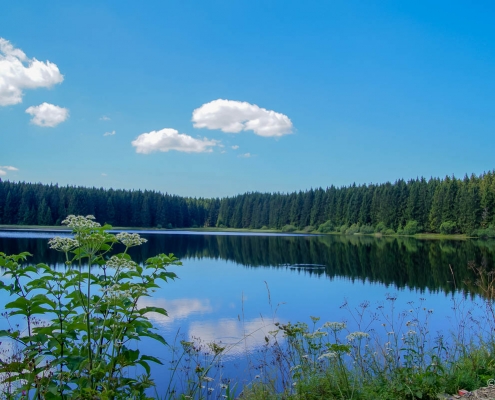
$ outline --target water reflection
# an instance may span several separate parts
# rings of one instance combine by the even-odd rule
[[[168,316],[159,313],[151,312],[146,314],[149,319],[159,325],[169,325],[178,320],[185,319],[195,314],[204,314],[211,313],[213,310],[209,299],[184,298],[169,300],[162,298],[157,298],[141,297],[138,301],[138,308],[153,307],[160,307],[167,310]]]
[[[469,240],[462,241],[444,240],[419,240],[411,238],[377,238],[366,236],[282,236],[269,235],[262,236],[231,234],[216,235],[188,234],[183,232],[172,234],[158,234],[142,233],[148,240],[147,245],[132,249],[131,253],[138,262],[159,253],[173,253],[183,260],[192,259],[210,259],[230,261],[251,268],[264,268],[268,267],[285,268],[296,266],[296,270],[316,276],[332,278],[341,277],[364,282],[377,282],[402,288],[450,292],[454,290],[453,279],[449,264],[454,272],[457,288],[473,292],[476,288],[470,283],[475,280],[467,266],[468,262],[472,261],[492,266],[495,252],[495,241]],[[46,262],[53,265],[64,262],[63,255],[48,249],[47,239],[57,233],[40,233],[0,232],[0,251],[10,254],[27,251],[34,255],[33,262]],[[304,264],[320,265],[325,268],[304,268]]]

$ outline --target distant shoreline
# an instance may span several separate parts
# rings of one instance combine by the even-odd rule
[[[413,235],[403,235],[397,234],[387,235],[374,233],[368,234],[357,233],[352,235],[347,235],[336,232],[326,233],[314,232],[307,232],[299,230],[291,232],[283,232],[282,230],[270,229],[255,229],[233,228],[219,228],[215,227],[201,228],[181,228],[167,229],[135,227],[112,227],[112,230],[152,231],[161,232],[186,231],[201,232],[216,232],[220,233],[237,232],[255,233],[292,234],[311,236],[326,236],[328,235],[353,237],[358,236],[377,237],[375,238],[386,237],[407,237],[422,240],[457,240],[478,239],[475,237],[471,237],[464,234],[456,234],[450,235],[446,234],[426,233],[421,233]],[[0,225],[0,231],[29,231],[50,232],[52,231],[71,232],[71,230],[64,226],[50,226],[28,225]]]

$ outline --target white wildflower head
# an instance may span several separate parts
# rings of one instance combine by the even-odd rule
[[[212,378],[207,376],[203,376],[202,379],[203,380],[207,382],[212,382],[215,380]]]
[[[48,243],[51,249],[58,250],[56,251],[66,252],[66,253],[78,247],[79,245],[78,241],[70,238],[55,237],[51,239],[50,239]]]
[[[321,354],[318,358],[318,360],[333,358],[335,358],[339,355],[335,352],[328,352]]]
[[[368,333],[356,331],[349,334],[346,338],[349,342],[351,342],[357,339],[358,340],[369,337],[369,335]]]
[[[95,217],[91,215],[87,215],[86,217],[82,216],[69,215],[66,219],[62,221],[62,224],[66,225],[70,228],[75,230],[91,228],[97,228],[102,226],[94,221]]]
[[[136,262],[127,259],[122,256],[118,256],[114,255],[106,262],[106,266],[111,268],[120,269],[131,270],[135,270],[138,264]]]
[[[141,238],[139,234],[133,233],[123,232],[116,235],[116,239],[126,246],[129,247],[140,245],[147,242],[147,239]]]
[[[325,322],[327,323],[323,324],[323,328],[328,328],[335,331],[339,331],[345,329],[346,325],[345,323],[337,322]]]

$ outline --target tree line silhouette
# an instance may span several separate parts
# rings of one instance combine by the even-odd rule
[[[344,186],[313,189],[290,193],[268,193],[252,192],[225,198],[192,198],[145,190],[121,190],[38,184],[20,182],[0,181],[0,224],[27,225],[59,225],[68,214],[94,215],[98,221],[110,223],[115,226],[132,227],[182,228],[197,227],[260,228],[327,232],[368,233],[374,232],[411,234],[421,232],[477,234],[481,236],[495,236],[495,172],[491,171],[480,175],[466,176],[462,179],[447,176],[443,179],[435,178],[419,178],[407,181],[400,179],[392,183]]]

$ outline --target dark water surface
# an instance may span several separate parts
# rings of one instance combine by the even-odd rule
[[[352,310],[367,301],[370,309],[380,306],[390,294],[397,295],[398,305],[407,308],[421,304],[434,311],[431,331],[449,329],[453,314],[452,307],[453,301],[476,302],[478,298],[473,283],[475,277],[467,266],[470,261],[492,267],[494,258],[495,241],[468,240],[464,241],[438,240],[420,240],[409,238],[379,238],[360,236],[315,236],[223,233],[173,232],[138,232],[149,241],[145,245],[132,249],[131,255],[138,263],[159,253],[173,253],[183,261],[183,267],[173,267],[180,279],[164,285],[153,298],[146,299],[142,304],[160,306],[168,310],[170,316],[151,315],[153,322],[170,343],[176,338],[214,340],[233,345],[225,359],[224,374],[249,378],[244,360],[246,353],[255,353],[263,344],[267,331],[273,328],[272,321],[309,321],[309,316],[320,316],[321,322],[347,320],[351,326],[354,320],[348,310],[340,307],[345,301]],[[0,251],[9,254],[27,251],[33,254],[32,262],[43,262],[58,268],[64,268],[62,255],[48,248],[48,238],[65,233],[6,231],[0,231]],[[166,389],[168,366],[153,368],[159,394]],[[144,342],[141,349],[165,360],[169,357],[164,347],[157,355],[157,346]],[[8,301],[4,293],[0,293],[0,305]],[[241,340],[246,333],[250,334],[248,340]]]

